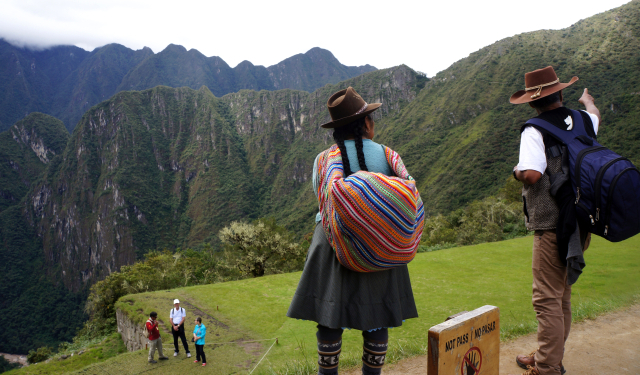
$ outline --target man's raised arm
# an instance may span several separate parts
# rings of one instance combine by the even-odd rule
[[[598,118],[598,129],[602,124],[600,112],[594,103],[594,98],[588,93],[588,89],[586,88],[585,87],[583,94],[579,100],[579,102],[583,104],[585,107],[586,111],[594,115]]]

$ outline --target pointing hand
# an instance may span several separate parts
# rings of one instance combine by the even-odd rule
[[[588,93],[588,89],[586,88],[585,87],[583,94],[578,101],[584,105],[587,106],[588,103],[591,104],[595,103],[594,102],[594,98]]]

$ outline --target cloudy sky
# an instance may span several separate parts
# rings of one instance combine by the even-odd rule
[[[0,0],[0,37],[18,45],[39,48],[60,44],[71,44],[90,50],[108,43],[119,43],[135,50],[147,46],[157,53],[172,43],[199,50],[206,56],[221,56],[232,68],[245,59],[257,65],[269,66],[295,54],[304,52],[316,46],[330,50],[344,65],[370,64],[382,69],[404,63],[431,76],[473,52],[498,40],[528,31],[565,28],[580,20],[627,3],[629,0],[544,0],[528,1],[506,0],[464,1],[454,0],[420,1],[393,0],[381,1],[307,1],[275,0],[271,1],[123,0]]]

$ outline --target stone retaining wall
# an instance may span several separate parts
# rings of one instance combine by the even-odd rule
[[[144,324],[138,324],[133,322],[124,312],[119,309],[116,312],[118,332],[120,333],[124,343],[129,351],[136,351],[145,348],[148,342],[148,339],[144,337],[143,333],[144,329]]]

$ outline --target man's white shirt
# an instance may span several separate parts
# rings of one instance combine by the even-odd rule
[[[547,167],[547,163],[542,133],[533,126],[527,126],[521,135],[519,162],[516,168],[521,171],[530,170],[534,170],[544,174]],[[599,121],[596,115],[590,113],[585,111],[581,111],[586,113],[590,116],[595,134],[598,134]]]
[[[170,313],[170,317],[174,325],[175,324],[180,324],[180,321],[181,323],[183,317],[186,318],[186,311],[181,307],[177,310],[174,308],[172,308]]]

